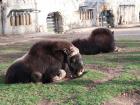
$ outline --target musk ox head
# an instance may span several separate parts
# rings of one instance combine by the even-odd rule
[[[72,78],[78,77],[82,75],[84,71],[84,66],[81,54],[79,53],[79,49],[74,46],[71,46],[70,49],[70,51],[66,51],[68,50],[64,49],[65,54],[66,52],[67,57],[67,61],[69,68],[71,72]]]
[[[72,77],[75,77],[73,78],[81,76],[83,74],[84,70],[83,66],[83,62],[82,58],[80,54],[75,54],[77,55],[72,56],[69,58],[68,59],[68,63],[71,73],[72,73]]]

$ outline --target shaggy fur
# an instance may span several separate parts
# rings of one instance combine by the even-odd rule
[[[79,53],[73,53],[74,51],[70,48],[73,48],[73,46],[75,51],[76,48],[71,44],[71,43],[63,41],[40,41],[33,45],[27,54],[26,54],[22,57],[16,60],[8,69],[6,75],[5,82],[8,83],[21,83],[36,82],[40,82],[47,83],[52,82],[55,80],[56,76],[61,76],[63,72],[64,69],[67,75],[70,72],[74,72],[71,74],[77,74],[82,71],[83,73],[83,63],[80,63],[83,61],[78,61],[80,66],[76,66],[78,65],[76,63],[73,67],[71,64],[73,62],[69,61],[71,60],[73,56],[76,56],[73,58],[77,59],[76,57],[80,58],[79,60],[81,60],[81,56]],[[72,55],[70,54],[74,54],[75,55],[70,56]],[[62,79],[61,77],[60,79]],[[74,68],[75,67],[77,68]],[[72,69],[69,69],[70,68]]]
[[[78,48],[79,48],[80,53],[83,54],[92,54],[105,53],[114,51],[114,45],[115,47],[114,38],[114,32],[111,32],[109,29],[105,28],[98,28],[94,30],[93,30],[90,36],[86,39],[77,39],[73,41],[72,40],[73,45],[74,45]]]

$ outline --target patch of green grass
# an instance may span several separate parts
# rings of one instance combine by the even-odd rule
[[[23,44],[10,45],[0,46],[0,53],[3,52],[7,52],[5,51],[9,52],[20,51],[24,51],[28,49],[29,49],[29,48],[31,45],[27,43],[28,44],[25,43]]]
[[[116,45],[121,47],[132,48],[134,47],[135,49],[136,47],[140,48],[140,41],[138,40],[120,40],[118,41],[117,41]]]
[[[5,50],[1,50],[0,53],[3,54],[16,53],[22,53],[23,51],[15,49],[7,49]]]
[[[85,76],[84,74],[81,78],[82,79],[95,80],[99,80],[105,77],[107,77],[105,76],[107,75],[102,72],[98,71],[88,70],[88,71]]]
[[[140,37],[140,35],[130,35],[132,36],[128,35],[122,35],[118,36],[114,35],[116,41],[117,39],[117,43],[119,41],[127,42],[131,41],[129,42],[139,41]]]
[[[117,66],[119,62],[118,63],[118,59],[113,59],[118,57],[117,56],[117,55],[113,53],[108,53],[110,54],[105,54],[91,55],[85,55],[83,56],[84,60],[83,58],[85,64],[93,64],[103,67],[109,67],[116,68],[116,66]],[[109,61],[111,60],[114,62]]]
[[[125,73],[120,76],[120,77],[108,82],[98,85],[90,91],[87,92],[83,94],[78,97],[78,101],[77,101],[79,105],[102,105],[100,104],[107,100],[113,98],[113,97],[118,95],[124,92],[134,89],[139,89],[140,85],[140,79],[139,81],[135,78],[136,77],[128,73]]]
[[[59,83],[57,84],[22,84],[4,85],[2,82],[0,85],[0,99],[2,104],[3,102],[3,105],[10,105],[10,103],[14,104],[15,105],[33,105],[38,102],[38,101],[42,99],[46,99],[57,102],[65,103],[65,100],[68,100],[73,95],[79,95],[84,93],[87,92],[87,85],[93,82],[93,80],[101,79],[104,78],[105,75],[104,74],[100,72],[88,71],[83,77],[76,79]]]
[[[10,62],[8,63],[4,63],[0,64],[0,83],[3,83],[4,81],[4,79],[5,73],[7,69],[11,63]]]
[[[130,63],[128,63],[124,65],[126,69],[131,70],[140,70],[140,62],[134,62],[136,63],[132,62]]]
[[[0,71],[4,71],[7,67],[8,69],[8,66],[12,63],[10,62],[8,63],[1,63],[0,66]]]

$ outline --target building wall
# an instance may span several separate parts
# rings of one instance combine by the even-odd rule
[[[1,13],[1,2],[0,4],[0,36],[2,33],[2,26]]]
[[[139,22],[140,3],[140,0],[3,0],[3,2],[1,5],[4,10],[2,15],[0,7],[0,15],[1,16],[3,17],[3,28],[2,27],[2,20],[0,16],[0,33],[1,34],[2,32],[2,28],[3,30],[4,34],[20,34],[38,32],[48,32],[47,20],[48,14],[55,12],[58,12],[62,16],[63,28],[64,31],[74,28],[86,27],[95,25],[98,26],[99,24],[99,15],[102,10],[102,6],[105,2],[107,5],[107,9],[109,9],[113,10],[113,12],[115,19],[115,26],[119,25],[118,24],[119,18],[118,11],[119,5],[135,5],[135,10],[133,11],[135,15],[133,21],[134,19],[133,23],[135,23]],[[10,26],[10,16],[8,16],[9,12],[14,9],[31,9],[40,10],[40,12],[38,13],[30,12],[32,19],[32,24],[30,25]],[[91,20],[84,20],[80,19],[80,16],[79,7],[82,3],[86,3],[84,2],[89,2],[89,3],[93,2],[96,3],[97,1],[97,6],[94,12],[94,18]]]
[[[63,27],[64,31],[69,29],[78,27],[80,26],[80,22],[78,8],[79,10],[79,4],[82,0],[47,0],[3,0],[2,7],[4,8],[3,13],[3,23],[4,23],[3,27],[4,31],[3,29],[4,34],[21,34],[28,33],[39,32],[43,31],[44,32],[48,32],[47,28],[47,24],[46,20],[49,13],[55,12],[59,12],[61,14],[63,21]],[[40,10],[40,13],[31,13],[32,20],[32,24],[30,25],[10,26],[10,16],[8,16],[10,11],[14,9],[31,9],[29,8]],[[1,34],[2,27],[1,25],[0,28],[0,32]]]
[[[118,24],[119,18],[120,18],[119,13],[119,5],[133,5],[135,6],[135,10],[129,9],[131,8],[126,9],[127,12],[125,17],[127,22],[128,21],[129,21],[131,17],[130,14],[135,14],[132,16],[134,16],[132,24],[133,23],[138,23],[139,21],[140,4],[140,0],[93,0],[95,1],[91,0],[85,0],[85,2],[96,2],[98,3],[98,7],[97,14],[98,14],[97,18],[97,22],[98,22],[98,18],[100,13],[102,9],[102,6],[100,6],[104,3],[106,4],[107,8],[108,9],[114,10],[113,11],[115,21],[114,19],[115,26],[119,25]],[[127,23],[123,23],[126,24],[131,24],[129,23],[125,22]]]
[[[2,5],[4,9],[3,12],[4,14],[3,15],[4,21],[3,19],[4,27],[3,25],[4,33],[5,34],[18,34],[31,33],[36,31],[35,29],[35,25],[36,25],[35,20],[36,18],[35,19],[35,14],[33,13],[31,13],[32,20],[32,24],[31,25],[27,25],[11,26],[10,23],[10,16],[8,16],[11,10],[15,9],[19,10],[17,9],[28,9],[32,8],[34,9],[35,7],[34,0],[5,0]]]
[[[140,22],[140,15],[139,17],[140,13],[140,0],[135,0],[136,4],[136,9],[135,13],[136,17],[136,22]]]
[[[129,16],[133,16],[133,20],[132,23],[138,23],[139,21],[139,16],[140,6],[139,8],[140,4],[140,1],[138,0],[106,0],[107,3],[109,3],[109,8],[112,9],[115,17],[115,25],[117,26],[118,25],[119,17],[119,5],[128,5],[128,6],[133,5],[135,6],[135,9],[131,9],[131,7],[129,8],[127,7],[126,10],[128,12],[125,12],[126,17],[125,15],[124,19],[125,17],[127,22],[128,21],[131,20],[132,17]],[[132,24],[130,23],[126,23],[128,22],[124,23],[125,24]]]
[[[70,28],[74,27],[78,27],[80,22],[79,21],[79,15],[78,11],[79,7],[79,2],[80,0],[79,1],[73,0],[45,0],[47,1],[41,0],[37,0],[37,8],[42,11],[38,14],[38,22],[39,26],[40,26],[45,28],[42,30],[47,31],[47,26],[46,19],[49,13],[55,12],[59,12],[61,15],[63,19],[63,26],[64,30],[68,30]]]

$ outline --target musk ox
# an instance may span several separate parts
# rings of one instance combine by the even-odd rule
[[[113,32],[106,28],[98,28],[94,30],[93,30],[91,34],[88,38],[84,39],[77,39],[73,41],[72,40],[73,45],[77,47],[79,50],[81,54],[92,54],[105,53],[114,51],[114,45],[115,47],[114,38],[114,32]]]
[[[41,41],[36,43],[31,47],[31,48],[28,53],[27,53],[22,57],[16,60],[8,69],[6,74],[5,81],[7,83],[21,83],[36,82],[40,82],[47,83],[57,81],[62,79],[68,76],[72,78],[77,77],[83,74],[84,70],[83,67],[83,63],[82,58],[80,54],[78,49],[71,43],[64,41]]]

